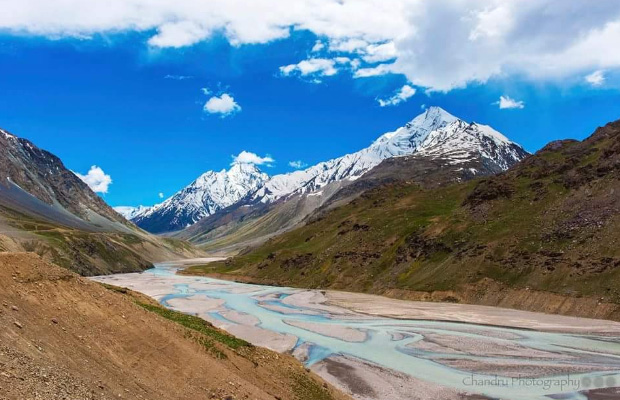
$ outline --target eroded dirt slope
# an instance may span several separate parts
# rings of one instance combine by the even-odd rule
[[[165,318],[155,311],[159,306],[138,295],[111,290],[47,262],[31,253],[0,253],[0,399],[214,399],[343,399],[347,397],[327,386],[317,377],[308,372],[293,358],[248,345],[237,339],[207,326],[206,335]]]

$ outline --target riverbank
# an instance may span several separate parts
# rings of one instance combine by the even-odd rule
[[[475,398],[533,399],[556,395],[568,398],[591,389],[612,390],[620,380],[620,324],[615,322],[557,316],[491,307],[399,301],[378,296],[332,291],[322,291],[252,285],[220,280],[175,274],[176,267],[161,265],[155,269],[139,274],[126,274],[97,277],[99,281],[136,290],[151,296],[167,307],[200,317],[237,336],[255,344],[293,355],[326,380],[358,399],[452,399]],[[589,383],[589,387],[555,389],[514,387],[506,388],[491,386],[475,387],[465,382],[473,374],[483,377],[495,375],[511,378],[521,375],[530,378],[551,377],[558,380],[569,375]],[[601,386],[591,387],[602,376],[606,377]]]
[[[372,295],[399,300],[438,303],[455,303],[467,305],[497,307],[516,310],[576,317],[602,319],[620,322],[620,304],[607,301],[603,298],[595,296],[586,296],[574,297],[526,288],[511,288],[491,279],[486,278],[475,284],[460,285],[451,290],[433,291],[416,291],[385,288],[377,291],[373,290],[369,293],[353,292],[344,288],[340,291]],[[253,276],[240,275],[222,270],[218,263],[210,264],[204,264],[188,265],[177,273],[182,275],[193,276],[201,276],[252,284],[276,286],[283,286],[284,282],[274,279],[270,279]],[[286,281],[286,284],[302,289],[331,290],[326,288],[314,287],[296,286],[294,282]]]

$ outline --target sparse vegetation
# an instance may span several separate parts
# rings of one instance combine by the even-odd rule
[[[232,350],[238,350],[244,348],[253,348],[252,344],[229,334],[215,327],[208,322],[198,317],[168,309],[126,288],[103,283],[99,283],[107,289],[120,294],[130,296],[133,302],[137,305],[166,319],[176,323],[188,329],[185,335],[186,338],[190,338],[195,341],[219,359],[224,359],[228,356],[214,344],[217,342]]]
[[[298,400],[329,400],[333,398],[329,390],[325,387],[313,379],[309,374],[298,372],[293,372],[291,375],[293,393]]]
[[[221,331],[208,322],[198,317],[171,310],[162,306],[136,301],[136,304],[167,319],[177,323],[187,328],[205,335],[220,343],[225,345],[234,350],[244,347],[253,347],[250,343]]]

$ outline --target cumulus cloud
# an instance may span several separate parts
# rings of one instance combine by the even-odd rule
[[[158,195],[159,198],[162,199],[164,198],[164,194],[161,192],[159,192]]]
[[[318,52],[324,49],[325,48],[325,44],[320,40],[317,40],[313,46],[311,50],[311,52]]]
[[[390,60],[397,58],[397,50],[393,41],[381,44],[369,44],[362,53],[362,59],[369,63],[382,62]]]
[[[158,29],[158,33],[148,40],[149,45],[156,47],[169,47],[176,48],[183,47],[197,43],[209,36],[210,32],[209,28],[193,21],[180,21],[176,22],[163,23]]]
[[[109,0],[105,2],[90,2],[86,0],[65,0],[58,2],[43,0],[22,1],[5,1],[0,16],[0,29],[7,33],[43,35],[51,38],[68,37],[88,38],[100,33],[109,34],[133,31],[152,33],[147,44],[154,47],[179,47],[192,45],[209,38],[216,33],[224,35],[232,45],[258,44],[288,37],[294,29],[311,31],[329,45],[323,50],[330,54],[326,59],[348,54],[362,63],[360,71],[356,71],[357,77],[376,76],[378,72],[404,74],[411,84],[433,91],[447,91],[473,82],[484,83],[493,78],[518,74],[534,80],[552,80],[572,76],[583,76],[584,71],[620,69],[620,52],[613,50],[620,41],[620,3],[616,0],[541,0],[533,1],[511,0],[429,0],[360,0],[350,1],[328,0],[298,0],[292,8],[289,0],[219,0],[199,1],[177,0]],[[334,67],[323,64],[322,71],[334,74]]]
[[[406,84],[399,89],[393,96],[387,99],[377,99],[378,102],[381,107],[398,105],[399,104],[406,101],[416,93],[416,89],[411,86]]]
[[[109,185],[112,184],[112,180],[110,176],[105,173],[99,166],[93,165],[90,169],[87,174],[83,175],[74,171],[74,174],[90,187],[94,192],[104,194],[108,192]]]
[[[606,78],[603,71],[601,70],[597,70],[588,75],[585,76],[585,81],[591,85],[594,86],[600,86],[605,82]]]
[[[374,67],[362,68],[357,69],[353,74],[354,78],[364,78],[384,75],[388,74],[393,73],[392,66],[389,64],[380,64]]]
[[[290,64],[279,68],[282,75],[287,76],[297,73],[302,76],[306,76],[315,74],[319,76],[331,76],[337,74],[338,70],[336,67],[337,62],[333,59],[317,58],[309,58],[311,59],[303,60],[296,64]]]
[[[293,168],[298,169],[302,169],[308,166],[308,164],[300,160],[295,160],[293,161],[289,161],[288,165]]]
[[[236,102],[232,96],[226,93],[224,93],[218,96],[213,96],[206,101],[203,108],[205,112],[212,114],[219,114],[223,117],[228,116],[241,111],[241,106]]]
[[[525,106],[524,102],[513,99],[508,96],[504,96],[502,95],[498,101],[494,103],[498,105],[500,110],[501,109],[523,109]]]
[[[311,82],[319,83],[322,81],[317,77],[327,77],[336,75],[341,71],[347,69],[353,70],[359,67],[360,63],[359,59],[353,59],[343,56],[338,56],[331,58],[311,58],[295,63],[279,67],[281,75],[286,76],[312,77]]]
[[[371,43],[365,40],[352,38],[354,39],[334,40],[330,42],[329,50],[332,52],[356,54],[362,60],[368,63],[373,63],[382,62],[394,59],[397,57],[397,50],[393,41],[378,43]]]
[[[392,71],[404,73],[412,83],[438,91],[445,91],[464,86],[472,82],[484,83],[494,77],[502,77],[517,73],[534,80],[552,80],[565,77],[593,67],[620,66],[620,53],[608,51],[620,38],[620,2],[606,1],[586,4],[577,0],[567,0],[559,3],[549,0],[530,2],[507,0],[508,1],[454,2],[445,1],[427,2],[426,12],[433,17],[426,19],[410,18],[416,29],[416,34],[403,36],[395,41],[399,54],[393,66]]]
[[[271,156],[267,155],[263,157],[259,156],[255,153],[243,150],[236,156],[231,156],[233,159],[231,165],[236,164],[247,164],[262,165],[271,166],[275,161]]]

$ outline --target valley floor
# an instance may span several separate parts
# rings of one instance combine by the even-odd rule
[[[326,380],[358,399],[548,399],[552,396],[568,399],[596,399],[620,395],[620,322],[579,318],[481,306],[400,301],[378,296],[344,292],[309,290],[254,285],[176,274],[177,264],[160,264],[155,269],[139,274],[120,274],[93,278],[98,281],[142,292],[169,308],[200,317],[241,338],[282,353],[291,353]],[[495,376],[513,382],[506,386],[490,383],[477,385],[469,380],[488,379]],[[570,383],[561,388],[535,383],[542,378],[551,383],[573,378]]]

